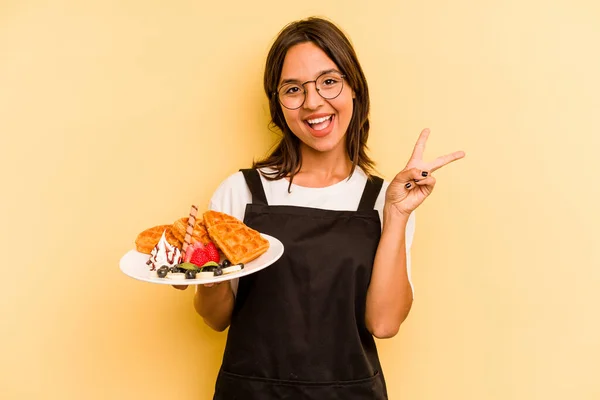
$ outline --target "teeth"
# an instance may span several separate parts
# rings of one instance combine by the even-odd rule
[[[312,125],[313,124],[321,123],[330,119],[331,117],[331,115],[328,115],[330,116],[315,119],[309,120],[307,120],[308,123]]]

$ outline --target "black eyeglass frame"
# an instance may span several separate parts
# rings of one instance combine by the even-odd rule
[[[279,90],[285,85],[281,85],[277,91],[273,92],[273,95],[277,97],[278,102],[285,108],[290,110],[294,110],[298,109],[303,106],[303,105],[306,100],[306,95],[307,91],[305,85],[309,83],[315,83],[315,88],[317,92],[323,99],[328,100],[332,100],[338,97],[343,92],[346,75],[342,74],[337,71],[329,71],[321,74],[314,80],[307,81],[301,84],[303,91],[304,98],[302,102],[298,107],[292,108],[285,106],[281,100],[279,94]],[[336,96],[328,98],[324,96],[320,93],[320,88],[317,87],[317,81],[324,75],[331,74],[335,73],[340,75],[342,86],[339,92]]]

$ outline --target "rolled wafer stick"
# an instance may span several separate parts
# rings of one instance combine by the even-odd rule
[[[182,244],[182,258],[185,259],[187,247],[191,244],[191,238],[194,231],[195,221],[196,221],[196,217],[198,210],[196,206],[192,205],[190,210],[187,227],[186,228],[186,233],[184,238],[184,242]]]

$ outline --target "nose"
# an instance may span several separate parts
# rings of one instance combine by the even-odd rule
[[[313,110],[318,108],[322,103],[323,99],[317,90],[314,82],[310,82],[305,85],[305,100],[303,106],[305,109],[309,109]]]

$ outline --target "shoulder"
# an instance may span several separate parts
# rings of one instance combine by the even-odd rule
[[[248,189],[242,172],[239,171],[229,176],[219,184],[213,195],[211,200],[221,198],[242,192]]]
[[[209,209],[226,213],[235,217],[241,220],[243,219],[246,204],[251,203],[251,195],[245,180],[243,173],[238,171],[222,181],[213,194],[210,200]]]

